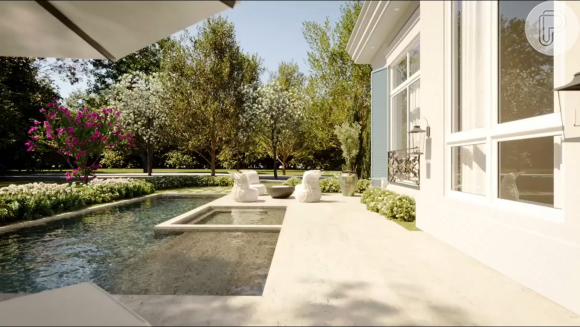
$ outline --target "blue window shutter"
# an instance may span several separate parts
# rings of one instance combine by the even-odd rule
[[[389,134],[388,130],[389,126],[389,68],[382,69],[371,72],[371,179],[373,185],[380,186],[380,181],[388,179],[388,168]]]

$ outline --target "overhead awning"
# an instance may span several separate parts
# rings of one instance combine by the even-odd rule
[[[0,56],[39,57],[75,58],[116,60],[147,46],[227,9],[235,7],[240,1],[0,1]]]

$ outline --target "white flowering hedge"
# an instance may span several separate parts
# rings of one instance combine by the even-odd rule
[[[322,192],[325,193],[341,193],[339,179],[341,174],[337,173],[332,176],[332,177],[320,180],[319,184]],[[367,179],[362,179],[358,181],[356,193],[363,193],[370,185],[370,181]],[[297,177],[291,177],[282,184],[286,185],[295,186],[301,183],[301,179]]]
[[[167,189],[171,189],[187,187],[200,187],[217,186],[228,187],[233,186],[233,179],[229,176],[157,176],[155,177],[147,178],[147,181],[153,184],[157,190]]]
[[[78,209],[89,205],[101,203],[153,193],[155,189],[153,185],[143,180],[129,179],[95,179],[86,185],[68,184],[55,184],[35,183],[20,185],[11,185],[7,187],[0,188],[0,225],[25,220],[32,220],[64,212]]]
[[[383,189],[374,187],[368,187],[361,197],[361,203],[366,204],[367,209],[373,212],[376,212],[384,216],[389,219],[405,221],[410,222],[415,221],[415,201],[412,197]]]

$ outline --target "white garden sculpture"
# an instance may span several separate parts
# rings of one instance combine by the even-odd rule
[[[234,199],[234,201],[239,202],[253,202],[257,201],[259,194],[258,190],[250,187],[250,184],[248,178],[245,174],[241,173],[231,173],[234,180],[234,184],[232,192]]]
[[[258,173],[256,171],[252,170],[247,170],[249,171],[243,171],[243,174],[247,176],[250,184],[250,187],[258,190],[259,194],[260,195],[264,195],[266,191],[266,186],[262,184],[260,184],[259,177]]]
[[[302,184],[297,185],[295,191],[295,198],[300,202],[305,202],[309,203],[314,202],[319,202],[321,198],[321,191],[319,183],[319,180],[322,173],[320,170],[312,170],[304,173],[302,180]]]

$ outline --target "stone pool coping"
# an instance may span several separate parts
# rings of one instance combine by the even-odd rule
[[[102,204],[70,212],[67,212],[52,216],[41,218],[36,220],[20,222],[5,226],[0,227],[0,235],[5,233],[12,232],[25,228],[42,225],[54,221],[72,218],[89,213],[129,204],[144,201],[145,199],[159,197],[181,197],[204,198],[214,198],[216,199],[224,196],[226,194],[212,193],[189,193],[167,192],[157,193],[125,200]]]
[[[212,211],[229,211],[235,209],[282,209],[286,210],[288,206],[278,205],[263,205],[263,199],[262,202],[244,203],[246,205],[236,204],[217,204],[213,201],[161,223],[154,227],[154,232],[160,234],[165,234],[189,232],[280,232],[283,225],[237,225],[195,224],[195,222],[203,219],[206,215]],[[265,198],[270,196],[264,195],[259,198]]]

